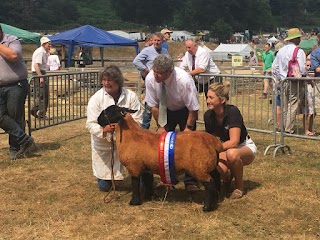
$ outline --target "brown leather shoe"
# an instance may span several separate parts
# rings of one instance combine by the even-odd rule
[[[36,110],[31,109],[33,110],[30,110],[30,113],[33,117],[38,118],[38,116],[35,111]]]

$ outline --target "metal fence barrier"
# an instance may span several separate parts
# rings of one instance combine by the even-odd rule
[[[269,76],[255,75],[236,75],[222,74],[218,75],[204,74],[200,74],[200,78],[196,84],[200,92],[204,91],[203,86],[198,83],[203,82],[207,83],[226,80],[231,83],[231,87],[229,103],[237,106],[240,110],[243,116],[244,122],[248,130],[263,133],[271,134],[270,144],[265,148],[264,155],[267,155],[268,151],[273,149],[273,157],[275,157],[280,149],[283,155],[286,151],[291,154],[291,149],[284,141],[285,137],[293,137],[314,140],[320,140],[320,136],[311,136],[305,135],[306,113],[312,102],[314,113],[311,117],[315,129],[320,127],[320,123],[315,121],[316,109],[320,107],[320,83],[320,78],[314,78],[311,83],[309,78],[304,77],[298,79],[288,78],[278,84],[275,78]],[[205,93],[199,93],[199,101],[200,105],[199,112],[199,123],[203,123],[203,115],[207,108]],[[266,99],[262,98],[263,86],[264,79],[268,79],[270,84],[269,93]],[[288,121],[294,123],[292,132],[285,132],[285,121],[287,114],[289,117]],[[293,110],[288,103],[285,96],[289,99],[298,102],[299,108],[297,112],[293,112]],[[300,97],[295,100],[293,98],[295,93]],[[277,97],[279,103],[279,96],[281,105],[277,107]],[[277,109],[280,116],[277,117]],[[305,117],[301,117],[303,113]],[[216,78],[210,81],[214,77]]]
[[[38,76],[33,76],[29,78],[29,91],[28,100],[26,104],[26,118],[29,136],[31,132],[40,129],[80,119],[85,118],[87,111],[87,105],[90,98],[95,92],[101,88],[101,84],[99,80],[99,71],[82,71],[78,72],[73,72],[49,74]],[[47,111],[46,113],[47,119],[39,118],[32,115],[31,111],[37,102],[40,89],[39,84],[37,84],[39,77],[44,77],[49,84],[49,95]],[[129,81],[128,78],[125,82],[125,86],[140,95],[141,91],[141,85],[140,81]],[[41,100],[45,102],[46,98]]]
[[[316,110],[320,108],[320,77],[313,78],[304,77],[300,78],[287,78],[280,82],[281,105],[280,134],[280,141],[275,149],[274,156],[279,149],[284,152],[286,148],[288,152],[291,153],[291,147],[284,142],[285,137],[292,137],[304,139],[316,140],[320,140],[320,137],[313,134],[313,130],[320,127],[319,122],[315,122]],[[311,129],[311,133],[307,134],[305,133]]]
[[[279,149],[283,154],[287,151],[291,154],[291,148],[284,143],[284,138],[289,136],[308,139],[319,140],[320,138],[315,136],[307,136],[302,134],[302,130],[303,121],[298,120],[299,116],[292,113],[291,116],[296,119],[295,123],[294,133],[286,133],[284,128],[285,124],[284,120],[286,113],[282,110],[285,109],[284,101],[281,101],[281,119],[280,126],[277,126],[277,98],[281,93],[281,99],[285,99],[285,93],[292,95],[293,87],[294,83],[297,87],[295,91],[299,92],[303,91],[302,95],[307,96],[306,87],[310,80],[306,78],[296,79],[288,78],[280,84],[280,91],[278,91],[274,77],[251,74],[253,75],[243,75],[221,74],[217,75],[207,74],[200,74],[196,84],[198,88],[199,104],[199,116],[198,123],[203,125],[203,114],[207,109],[205,93],[205,84],[199,84],[202,83],[210,84],[212,82],[230,81],[231,85],[230,98],[228,103],[235,105],[240,109],[246,126],[249,131],[254,131],[269,134],[271,137],[265,140],[270,141],[263,154],[266,155],[270,149],[273,149],[273,157],[277,155]],[[48,119],[41,119],[33,117],[30,111],[34,105],[36,100],[35,96],[39,90],[35,81],[38,81],[39,76],[33,76],[29,78],[29,91],[28,100],[26,105],[27,113],[26,119],[29,135],[33,131],[51,126],[84,118],[86,117],[87,108],[87,104],[90,98],[101,86],[99,79],[99,71],[84,71],[49,74],[45,75],[49,82],[49,102],[47,112]],[[124,75],[127,80],[124,85],[138,94],[142,102],[143,100],[143,82],[140,78],[139,72],[130,70],[128,71],[123,70]],[[266,99],[262,98],[263,87],[263,83],[265,79],[269,80],[271,87]],[[320,95],[317,88],[317,84],[315,84],[313,90],[313,102],[316,107],[316,94]],[[307,99],[304,97],[301,100],[303,107],[307,107]],[[313,121],[314,127],[320,127],[319,123]],[[320,79],[315,78],[316,83],[319,83]],[[312,120],[314,120],[315,113]]]

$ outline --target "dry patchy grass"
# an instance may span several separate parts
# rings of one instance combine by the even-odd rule
[[[287,140],[293,150],[293,155],[281,155],[274,158],[261,154],[271,140],[271,136],[255,133],[251,133],[260,151],[252,165],[245,168],[245,186],[248,194],[240,200],[223,200],[216,211],[209,213],[202,213],[202,192],[191,198],[183,189],[183,184],[179,182],[177,189],[170,191],[166,200],[162,202],[165,193],[164,189],[156,189],[157,199],[134,207],[128,205],[131,196],[129,179],[116,184],[116,197],[109,203],[104,202],[105,193],[99,192],[91,168],[90,136],[84,126],[86,120],[79,120],[74,122],[35,131],[33,135],[39,145],[39,152],[30,158],[10,161],[8,157],[7,135],[1,134],[0,163],[1,172],[0,183],[0,239],[320,239],[319,220],[320,213],[319,202],[319,175],[320,166],[318,142],[294,139]]]

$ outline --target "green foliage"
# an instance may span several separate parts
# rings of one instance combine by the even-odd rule
[[[218,42],[224,42],[229,39],[233,32],[233,30],[231,26],[222,19],[217,20],[210,30],[210,36],[218,40]]]
[[[151,31],[158,30],[166,26],[173,29],[183,29],[191,31],[215,29],[219,28],[217,22],[229,28],[222,31],[227,32],[230,28],[236,31],[243,31],[249,29],[254,32],[269,31],[274,31],[277,26],[288,28],[305,26],[309,29],[320,26],[320,17],[317,16],[320,9],[320,2],[312,0],[231,0],[227,1],[215,0],[174,0],[152,1],[124,0],[32,0],[2,0],[0,10],[0,22],[26,29],[57,29],[59,30],[89,24],[108,30],[117,29],[122,29],[130,31]],[[218,38],[224,38],[223,35]]]

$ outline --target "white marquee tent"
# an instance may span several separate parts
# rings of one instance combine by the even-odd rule
[[[172,39],[170,40],[177,41],[184,41],[190,38],[194,37],[194,34],[191,33],[186,31],[173,31],[173,32],[170,37]]]
[[[122,37],[130,39],[130,37],[129,33],[119,30],[110,30],[112,31],[108,31],[108,32]]]
[[[248,44],[220,44],[212,53],[213,60],[224,60],[231,59],[231,56],[234,55],[239,55],[243,56],[244,59],[249,58],[250,55],[250,51],[254,51],[254,49]]]

